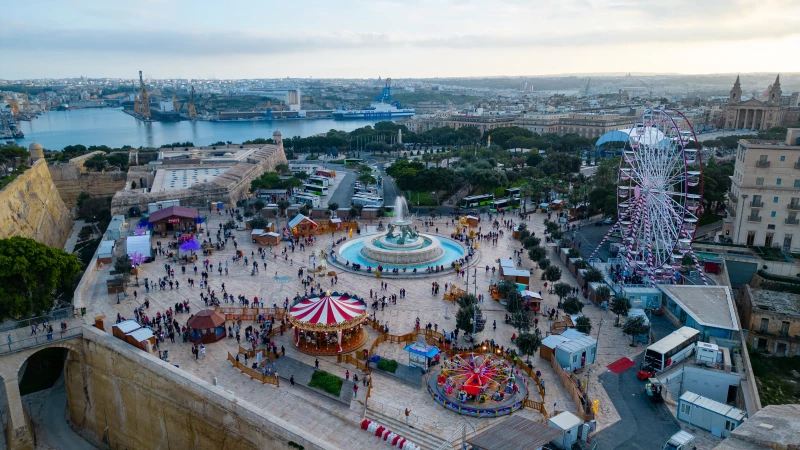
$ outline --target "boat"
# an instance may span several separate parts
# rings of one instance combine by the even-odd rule
[[[392,118],[413,116],[416,111],[412,108],[399,108],[394,104],[389,104],[381,102],[373,102],[370,106],[362,109],[337,109],[332,112],[334,119],[342,120],[347,119],[353,119]]]

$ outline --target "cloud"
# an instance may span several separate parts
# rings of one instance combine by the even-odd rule
[[[800,35],[800,30],[793,19],[743,27],[736,24],[708,24],[704,27],[697,27],[692,24],[661,26],[657,24],[629,25],[585,31],[547,30],[529,33],[451,33],[420,35],[393,33],[348,32],[320,33],[297,32],[261,33],[234,31],[193,32],[178,30],[115,30],[65,29],[57,30],[19,29],[12,24],[0,25],[0,39],[6,49],[20,51],[55,50],[69,52],[100,52],[166,54],[189,56],[228,55],[264,55],[311,52],[331,50],[383,49],[388,50],[402,47],[452,49],[500,49],[550,47],[585,47],[636,44],[679,44],[778,39]]]

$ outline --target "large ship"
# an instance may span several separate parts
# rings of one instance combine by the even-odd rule
[[[411,116],[415,114],[414,108],[403,108],[399,102],[391,100],[391,78],[387,78],[385,87],[384,87],[380,96],[368,107],[361,109],[337,109],[332,112],[334,119],[387,119]]]

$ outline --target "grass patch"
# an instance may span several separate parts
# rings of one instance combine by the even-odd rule
[[[377,364],[377,368],[381,370],[386,372],[395,373],[399,363],[395,360],[389,359],[380,359]]]
[[[318,388],[330,394],[338,397],[340,394],[343,380],[325,371],[318,370],[313,373],[311,381],[309,382],[309,386]]]
[[[800,368],[800,356],[784,357],[771,357],[761,352],[749,348],[753,372],[756,377],[761,401],[763,406],[779,404],[791,404],[800,403],[800,380],[791,375],[791,370]]]
[[[699,218],[697,226],[699,227],[715,223],[723,219],[723,215],[713,214],[706,214]]]
[[[409,206],[436,206],[436,200],[434,196],[428,191],[411,191],[410,195],[406,194]],[[440,197],[444,200],[444,195]]]
[[[344,164],[344,159],[338,159],[330,161],[329,161],[330,163],[335,164]]]
[[[770,261],[787,261],[786,257],[782,253],[781,249],[772,247],[757,246],[759,247],[753,247],[757,255],[759,255],[762,259]]]
[[[88,240],[76,245],[74,249],[78,256],[84,266],[88,265],[91,261],[92,258],[100,243],[102,238],[98,238],[96,239]]]

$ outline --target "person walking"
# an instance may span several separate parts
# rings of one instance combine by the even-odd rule
[[[319,360],[317,359],[315,359],[315,371],[319,370]]]
[[[357,398],[358,388],[359,390],[358,384],[354,384],[353,389],[353,397],[356,398]]]
[[[346,377],[346,381],[348,381],[350,376],[350,374],[349,370],[346,370],[345,377]]]
[[[290,377],[290,383],[291,387],[294,387],[295,383],[294,377],[292,374]]]
[[[406,408],[404,413],[405,417],[405,423],[408,427],[409,426],[409,422],[410,410],[407,408]]]

